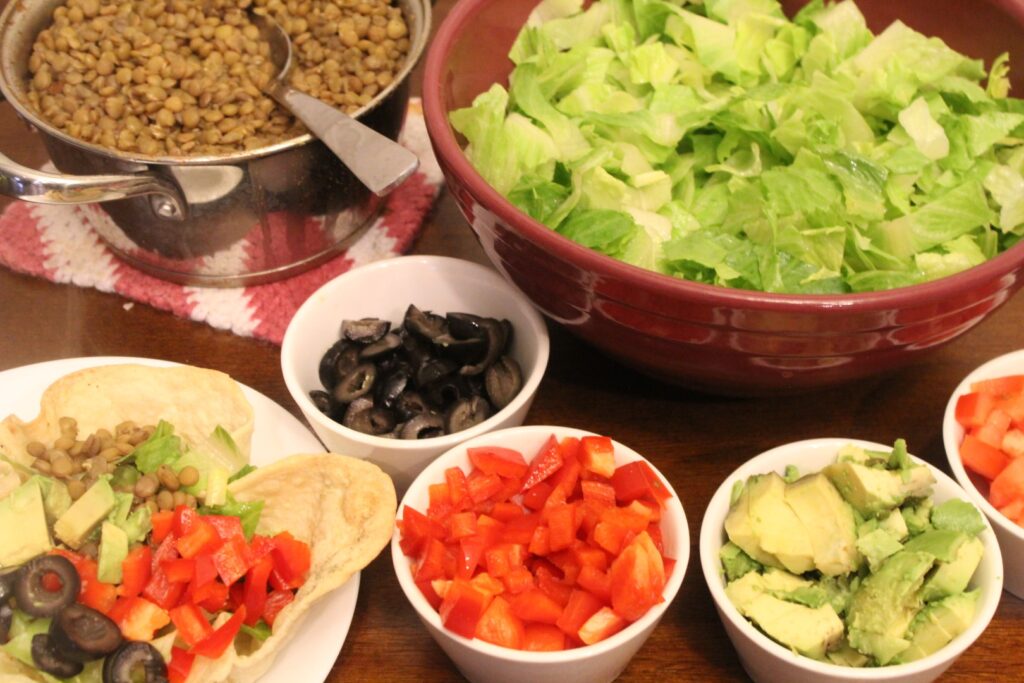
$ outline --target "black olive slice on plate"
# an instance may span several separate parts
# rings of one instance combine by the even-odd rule
[[[475,364],[484,358],[487,350],[487,342],[483,336],[460,339],[450,334],[438,336],[432,341],[439,355],[453,360],[461,365]]]
[[[361,363],[340,379],[333,392],[333,398],[339,403],[349,403],[365,395],[370,392],[376,379],[377,373],[376,367],[371,363]]]
[[[398,334],[388,333],[378,340],[366,346],[360,351],[359,356],[361,360],[378,360],[396,351],[403,344]]]
[[[426,361],[417,369],[415,379],[417,386],[421,388],[426,387],[451,374],[457,369],[456,364],[450,360],[439,358],[433,358]]]
[[[371,435],[381,435],[390,432],[395,428],[396,422],[393,414],[387,409],[375,407],[372,400],[364,397],[356,400],[350,404],[343,420],[343,426]]]
[[[404,391],[397,399],[394,404],[394,408],[400,420],[406,421],[422,413],[428,412],[429,408],[421,395],[414,391]]]
[[[379,340],[389,332],[391,325],[390,321],[383,320],[376,318],[364,318],[357,320],[343,320],[341,329],[342,337],[361,344],[370,344]]]
[[[49,633],[52,647],[60,657],[71,661],[86,662],[98,659],[109,654],[118,648],[123,641],[120,629],[116,623],[99,611],[77,603],[73,603],[62,610],[52,620]]]
[[[167,683],[167,666],[161,654],[150,643],[135,641],[126,641],[111,655],[105,660],[103,668],[103,683]]]
[[[501,357],[496,363],[488,368],[485,375],[486,392],[492,403],[499,410],[505,407],[512,401],[522,388],[523,382],[521,370],[518,363],[508,355]]]
[[[62,658],[56,651],[49,634],[41,633],[32,637],[31,644],[31,657],[36,667],[43,672],[59,678],[70,678],[78,675],[84,668],[83,663]]]
[[[460,399],[450,409],[446,417],[445,425],[447,433],[455,433],[469,428],[486,420],[492,413],[491,407],[487,399],[479,396]]]
[[[420,439],[431,438],[444,435],[444,419],[441,415],[431,412],[425,412],[413,417],[404,424],[400,433],[400,438],[407,439]]]
[[[314,390],[309,392],[310,398],[318,410],[326,415],[330,415],[333,408],[333,404],[330,393],[320,390]]]
[[[51,617],[67,606],[73,603],[79,594],[81,583],[80,578],[73,564],[67,559],[59,555],[44,555],[29,561],[19,570],[14,593],[18,608],[32,617]],[[52,574],[58,578],[60,586],[57,590],[51,591],[44,586],[44,578]]]
[[[448,324],[445,318],[428,311],[424,312],[411,304],[406,311],[402,327],[428,341],[448,332]]]
[[[496,362],[503,352],[505,347],[505,330],[501,323],[494,319],[486,318],[481,321],[480,325],[485,333],[487,348],[484,358],[476,364],[466,365],[459,369],[459,373],[463,375],[477,375],[482,373],[489,367]]]
[[[9,604],[5,602],[0,603],[0,645],[6,644],[9,639],[10,630],[13,622],[13,607]]]

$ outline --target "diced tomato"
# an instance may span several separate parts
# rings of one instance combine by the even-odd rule
[[[999,449],[986,444],[971,434],[967,434],[960,446],[960,454],[965,467],[991,480],[997,477],[1010,462],[1010,458]]]
[[[199,608],[194,605],[186,603],[169,610],[169,618],[177,630],[177,635],[192,648],[212,633],[213,629]]]
[[[170,609],[178,604],[187,586],[185,583],[174,583],[170,581],[162,568],[158,567],[152,570],[150,579],[142,593],[145,598],[164,609]]]
[[[171,533],[174,523],[174,512],[171,510],[162,510],[151,515],[151,523],[152,527],[151,536],[152,540],[158,545],[162,543],[167,536]]]
[[[1011,422],[1011,416],[1002,409],[996,408],[991,412],[983,425],[971,433],[979,439],[979,440],[995,448],[1002,448],[1003,438],[1009,429]]]
[[[572,591],[562,614],[556,622],[556,626],[573,639],[578,641],[578,632],[585,622],[604,606],[600,599],[585,590],[576,589]]]
[[[520,452],[507,448],[491,446],[467,448],[467,455],[471,463],[479,470],[485,474],[493,474],[505,478],[523,479],[528,470],[528,465]]]
[[[253,627],[263,616],[267,596],[268,582],[270,574],[273,569],[273,559],[269,556],[263,556],[249,569],[245,579],[245,594],[244,603],[246,610],[245,624]]]
[[[187,535],[191,532],[196,521],[200,516],[196,509],[181,504],[174,509],[174,519],[173,532],[175,536],[180,537]]]
[[[537,510],[542,510],[554,487],[547,482],[541,482],[536,485],[528,489],[523,492],[522,501],[525,508],[536,511]]]
[[[575,519],[576,506],[572,504],[562,504],[550,507],[545,510],[549,531],[549,551],[553,552],[569,548],[574,541],[576,528]]]
[[[401,534],[400,547],[407,556],[413,556],[422,550],[428,538],[436,538],[442,541],[445,537],[445,529],[441,524],[412,508],[405,506],[403,510],[403,517],[399,523]]]
[[[611,605],[616,612],[629,621],[634,621],[642,616],[650,608],[664,600],[663,593],[666,581],[663,560],[647,533],[643,531],[630,542],[614,560],[609,572],[611,581]]]
[[[578,586],[592,593],[606,603],[611,603],[611,578],[608,572],[604,571],[593,565],[583,565],[580,570],[576,580]]]
[[[195,568],[195,560],[187,558],[176,559],[165,561],[161,566],[169,581],[173,583],[188,583],[193,579]]]
[[[474,470],[467,478],[467,486],[470,497],[474,504],[479,504],[489,499],[503,489],[503,485],[501,479],[497,474],[489,473],[484,473],[478,470]]]
[[[523,649],[530,651],[560,651],[566,649],[565,635],[557,626],[533,623],[525,626]]]
[[[490,595],[475,586],[467,580],[455,579],[451,584],[443,598],[439,613],[443,624],[452,631],[467,638],[473,638],[477,624],[492,599]]]
[[[523,622],[514,614],[508,602],[498,595],[491,602],[480,618],[476,626],[475,635],[478,639],[497,645],[521,650],[525,639],[525,630]]]
[[[221,540],[226,541],[234,537],[240,537],[244,539],[244,532],[240,518],[232,515],[205,515],[201,518],[209,523],[216,531],[218,536]]]
[[[1000,508],[1010,504],[1016,499],[1024,497],[1024,459],[1015,458],[991,481],[989,496],[989,500],[994,507]]]
[[[269,626],[273,627],[277,617],[282,610],[294,600],[294,593],[287,591],[273,590],[267,597],[263,612],[263,619]],[[440,606],[440,599],[438,599],[437,606]]]
[[[1011,375],[1002,377],[975,381],[971,386],[971,391],[991,395],[998,397],[1004,397],[1024,393],[1024,375]]]
[[[171,651],[171,660],[167,666],[167,672],[169,683],[184,683],[190,674],[194,660],[195,655],[187,650],[174,646]]]
[[[1013,458],[1024,458],[1024,431],[1015,428],[1008,431],[1004,436],[1001,445],[1003,452]]]
[[[607,638],[621,630],[628,624],[626,620],[609,607],[604,606],[589,618],[581,627],[578,632],[578,638],[585,644],[592,644]]]
[[[955,409],[955,419],[965,428],[976,428],[982,426],[990,413],[997,405],[997,399],[993,394],[973,392],[959,396]]]
[[[212,555],[213,563],[221,579],[226,585],[230,586],[244,576],[250,568],[247,545],[244,540],[238,537],[234,537],[224,542]],[[280,571],[281,565],[277,564],[277,550],[275,547],[274,556],[275,565]]]
[[[245,605],[241,605],[237,610],[228,620],[192,648],[194,654],[214,659],[220,657],[232,643],[246,617]]]
[[[444,565],[444,557],[446,549],[444,543],[436,539],[430,538],[422,558],[417,567],[415,573],[415,581],[419,582],[424,581],[428,581],[445,576]]]
[[[123,598],[123,605],[119,604],[115,621],[119,626],[124,637],[129,640],[148,641],[152,640],[156,632],[168,624],[170,620],[167,610],[142,597]]]
[[[522,487],[523,492],[534,487],[548,478],[561,468],[563,461],[556,436],[551,435],[531,461],[527,470]]]
[[[525,622],[534,622],[554,625],[562,615],[563,606],[538,588],[529,588],[511,597],[511,607],[514,614]]]
[[[175,547],[182,557],[191,558],[203,553],[211,553],[218,549],[223,542],[216,529],[213,525],[201,517],[197,517],[191,522],[188,533],[177,538]]]
[[[299,588],[304,584],[311,566],[311,550],[308,544],[295,538],[288,532],[282,532],[273,537],[275,545],[272,555],[273,555],[275,568],[288,582],[291,588]],[[444,538],[443,534],[438,538]]]
[[[580,439],[579,458],[583,469],[606,478],[611,478],[615,471],[614,448],[612,440],[605,436],[585,436]]]
[[[190,599],[193,603],[211,613],[216,613],[222,611],[226,608],[229,597],[229,588],[218,581],[212,581],[202,586],[192,588]]]
[[[448,493],[452,506],[455,511],[460,511],[469,510],[472,505],[472,501],[470,497],[465,474],[461,468],[457,467],[452,467],[445,470],[445,477],[448,488]]]
[[[151,571],[152,551],[148,545],[143,544],[132,547],[122,564],[122,582],[117,589],[118,595],[124,597],[134,597],[140,594],[149,580]]]

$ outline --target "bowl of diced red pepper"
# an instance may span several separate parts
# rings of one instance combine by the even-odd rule
[[[441,455],[412,483],[402,502],[391,552],[402,589],[431,634],[469,681],[551,683],[569,680],[610,681],[617,677],[649,636],[679,590],[688,562],[689,534],[683,506],[670,485],[645,458],[608,437],[565,427],[529,426],[496,431],[471,440]]]
[[[982,365],[967,376],[952,394],[944,415],[943,440],[951,470],[970,498],[990,519],[1002,550],[1005,570],[1005,589],[1024,599],[1024,349],[995,358]]]

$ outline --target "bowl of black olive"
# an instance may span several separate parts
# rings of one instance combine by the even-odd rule
[[[282,372],[289,391],[323,444],[331,451],[366,458],[381,466],[402,490],[433,458],[462,442],[489,431],[522,424],[546,369],[550,342],[544,321],[528,299],[491,268],[463,260],[437,256],[405,256],[373,263],[352,270],[323,285],[299,308],[285,332],[281,354]]]

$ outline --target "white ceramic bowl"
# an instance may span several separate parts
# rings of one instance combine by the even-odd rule
[[[475,639],[467,639],[446,629],[437,614],[413,582],[412,562],[399,547],[400,532],[396,529],[391,548],[395,572],[405,595],[432,636],[471,683],[565,683],[572,681],[603,683],[613,681],[624,669],[655,628],[681,587],[688,563],[690,542],[686,517],[681,503],[671,486],[659,472],[663,482],[673,495],[663,510],[661,526],[666,556],[676,558],[676,564],[664,590],[664,601],[650,609],[644,616],[608,639],[588,646],[557,652],[534,652],[509,649]],[[444,470],[459,465],[468,473],[471,467],[466,451],[468,447],[497,445],[519,450],[529,462],[552,433],[559,438],[570,436],[582,437],[593,433],[570,428],[549,426],[528,426],[503,430],[478,437],[446,452],[425,469],[409,488],[399,507],[399,516],[407,505],[424,513],[428,505],[428,485],[444,481]],[[614,441],[616,465],[644,459],[640,454]]]
[[[440,256],[408,256],[378,261],[346,272],[322,286],[297,310],[284,335],[280,361],[286,386],[313,429],[328,450],[373,461],[393,478],[400,493],[431,460],[459,443],[489,431],[522,424],[545,371],[549,356],[549,337],[544,322],[527,298],[490,268],[467,261]],[[511,352],[521,367],[524,386],[508,405],[483,422],[461,432],[423,440],[390,439],[364,434],[341,425],[319,411],[309,397],[309,391],[322,388],[317,374],[321,355],[338,339],[342,320],[375,317],[400,323],[409,304],[437,313],[464,312],[510,320],[515,329]]]
[[[958,397],[969,392],[971,384],[976,381],[1016,374],[1024,374],[1024,349],[994,358],[971,372],[954,391],[947,405],[943,421],[943,441],[950,467],[956,479],[964,489],[968,498],[983,511],[991,522],[1003,554],[1005,568],[1005,589],[1018,597],[1024,598],[1024,529],[1002,515],[981,492],[988,493],[988,483],[981,477],[967,472],[962,463],[959,448],[964,436],[964,428],[955,420],[955,410]]]
[[[787,465],[797,465],[802,475],[817,471],[833,461],[839,448],[850,443],[874,450],[891,450],[890,446],[853,439],[822,438],[786,444],[756,456],[735,471],[723,482],[710,501],[702,523],[699,546],[702,569],[722,622],[745,670],[755,682],[801,681],[818,683],[865,681],[893,683],[922,683],[936,679],[982,634],[995,612],[1001,595],[1003,580],[1002,557],[990,524],[979,536],[984,545],[984,556],[971,582],[971,587],[981,587],[981,594],[974,620],[969,628],[944,648],[915,662],[874,668],[849,668],[819,661],[796,654],[763,634],[738,612],[726,595],[718,552],[727,540],[724,524],[734,483],[753,475],[774,471],[782,474]],[[930,466],[936,480],[932,498],[937,502],[964,497],[963,492],[952,479],[934,467]]]

